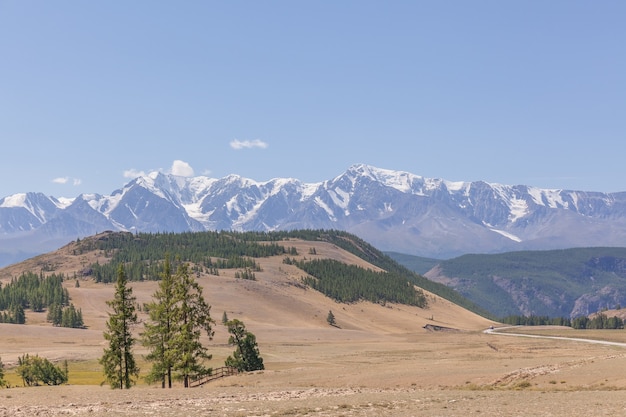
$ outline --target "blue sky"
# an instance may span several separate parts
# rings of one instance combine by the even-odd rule
[[[156,170],[218,178],[234,173],[259,181],[288,176],[312,183],[336,177],[353,164],[360,163],[455,181],[483,180],[503,184],[612,192],[626,190],[626,2],[620,1],[321,1],[34,1],[0,0],[0,197],[20,192],[37,191],[56,196],[73,197],[81,193],[109,194],[139,173]]]

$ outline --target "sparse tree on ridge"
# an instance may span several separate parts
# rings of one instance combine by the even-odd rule
[[[133,385],[139,374],[139,369],[136,363],[132,350],[135,341],[130,330],[137,322],[137,316],[135,308],[135,298],[132,294],[132,289],[128,285],[128,281],[122,263],[118,268],[114,299],[106,303],[113,311],[109,315],[109,319],[106,324],[107,329],[104,333],[104,337],[109,343],[109,347],[104,349],[104,353],[100,360],[100,364],[103,365],[105,377],[112,388],[127,389]]]
[[[334,315],[330,309],[327,316],[327,321],[329,325],[334,326],[336,326],[336,320]]]

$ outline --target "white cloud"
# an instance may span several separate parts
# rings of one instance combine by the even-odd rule
[[[82,180],[77,178],[63,177],[57,177],[52,180],[53,183],[60,184],[64,184],[62,185],[69,183],[71,179],[72,185],[77,186],[81,184]]]
[[[192,167],[186,162],[179,160],[174,160],[170,171],[172,175],[187,177],[191,177],[194,175],[194,171]]]
[[[233,139],[230,143],[231,148],[238,150],[248,148],[246,149],[253,148],[259,148],[264,149],[270,146],[265,142],[264,142],[259,139],[251,140],[247,140],[241,141],[237,139]]]
[[[133,169],[127,169],[129,170],[125,170],[123,174],[124,178],[134,179],[141,176],[145,176],[147,175],[144,171]]]
[[[170,169],[167,171],[161,168],[149,171],[149,172],[132,168],[124,171],[123,175],[125,178],[134,179],[140,177],[147,177],[157,172],[159,172],[185,177],[190,177],[194,176],[194,171],[192,167],[187,162],[180,160],[174,160]]]
[[[69,180],[69,178],[67,177],[60,177],[53,179],[52,182],[58,184],[66,184]]]

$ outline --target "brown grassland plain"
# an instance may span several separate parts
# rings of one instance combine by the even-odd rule
[[[235,271],[221,271],[219,276],[202,275],[198,278],[216,321],[214,339],[205,341],[213,357],[210,366],[220,367],[233,348],[227,345],[228,334],[220,323],[223,312],[244,322],[257,338],[266,370],[223,378],[197,388],[164,389],[141,382],[129,390],[115,390],[99,385],[103,378],[97,361],[106,345],[102,335],[107,317],[106,301],[112,298],[113,286],[82,279],[78,288],[73,279],[65,281],[73,302],[82,311],[87,329],[57,329],[45,322],[45,314],[27,313],[27,325],[0,324],[0,353],[12,389],[0,389],[0,416],[184,416],[471,416],[626,416],[626,348],[560,340],[535,339],[486,334],[482,331],[494,323],[430,294],[428,308],[366,303],[339,304],[299,284],[303,273],[277,257],[259,260],[264,271],[256,273],[256,282],[234,279]],[[18,357],[24,353],[37,354],[56,362],[69,360],[70,378],[68,386],[23,388],[12,370]],[[94,253],[71,257],[71,244],[58,251],[0,270],[0,279],[5,281],[25,270],[39,271],[44,264],[71,276],[100,255]],[[326,243],[290,241],[285,246],[296,246],[303,257],[330,257],[367,266],[359,259]],[[626,342],[626,331],[580,331],[561,329],[523,329],[527,331]],[[131,285],[139,303],[148,302],[156,288],[156,282],[138,282]],[[150,366],[141,359],[146,350],[138,344],[135,352],[144,371]],[[338,327],[329,326],[326,319],[329,310],[334,312]],[[455,329],[447,331],[428,331],[426,324]],[[316,255],[307,253],[314,246]]]

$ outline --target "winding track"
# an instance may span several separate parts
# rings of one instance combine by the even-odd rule
[[[488,334],[499,335],[504,336],[523,337],[545,339],[572,341],[614,346],[626,347],[626,343],[620,342],[616,342],[600,340],[578,338],[574,338],[558,336],[549,336],[535,335],[519,333],[506,333],[500,332],[500,330],[509,329],[519,327],[517,326],[507,326],[509,327],[491,328],[487,329],[482,332]]]

